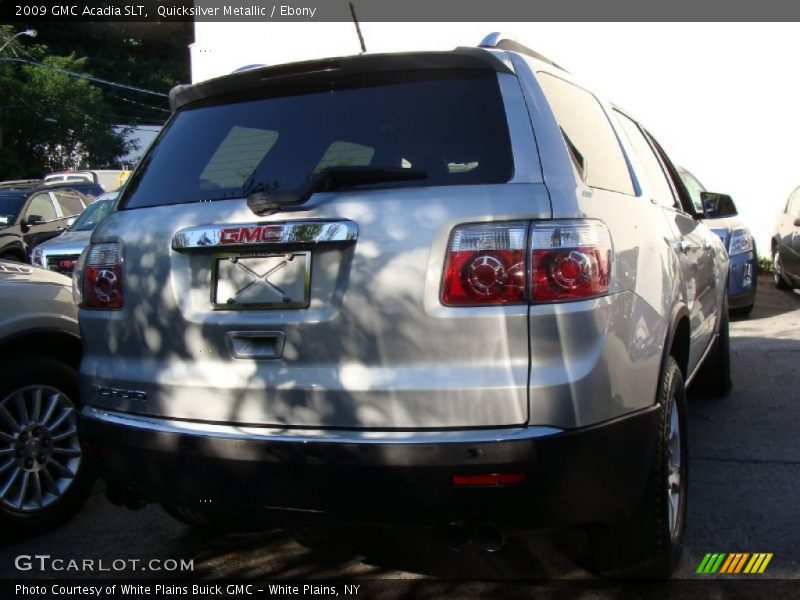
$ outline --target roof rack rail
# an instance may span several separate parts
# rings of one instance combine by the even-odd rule
[[[494,48],[503,50],[514,51],[531,57],[551,65],[567,73],[569,72],[561,66],[545,56],[517,42],[506,35],[499,32],[492,32],[485,37],[478,46],[484,48]]]

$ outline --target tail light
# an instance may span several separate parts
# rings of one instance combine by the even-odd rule
[[[445,277],[442,296],[445,305],[474,305],[520,303],[526,301],[525,253],[528,224],[524,222],[462,225],[453,231],[445,268]]]
[[[585,299],[608,294],[612,246],[608,229],[599,221],[553,221],[534,224],[532,228],[531,239],[531,298],[533,302],[549,302]]]
[[[606,227],[598,221],[580,220],[565,220],[529,223],[517,222],[461,225],[454,229],[446,261],[442,295],[442,302],[447,305],[486,305],[554,302],[586,299],[608,294],[612,248],[610,235]]]
[[[124,300],[122,286],[122,262],[118,243],[102,243],[88,246],[80,256],[75,266],[73,281],[73,295],[76,302],[81,308],[115,310],[122,309]]]

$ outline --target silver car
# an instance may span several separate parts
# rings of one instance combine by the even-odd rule
[[[0,532],[24,535],[41,532],[59,525],[80,508],[92,489],[94,475],[84,459],[77,432],[78,382],[77,372],[81,351],[76,307],[73,302],[70,281],[63,276],[16,263],[0,261]]]
[[[709,392],[724,394],[730,387],[726,293],[727,254],[718,237],[703,224],[667,155],[635,118],[599,100],[557,65],[524,47],[493,34],[479,47],[451,51],[357,56],[255,69],[172,91],[174,114],[123,191],[118,208],[95,230],[73,278],[86,350],[81,364],[82,426],[114,498],[156,500],[184,521],[200,524],[223,521],[228,516],[312,515],[447,528],[454,545],[472,541],[497,550],[506,527],[577,524],[589,527],[596,572],[609,575],[667,576],[677,562],[684,528],[687,472],[684,385],[705,376]]]
[[[118,192],[110,192],[97,197],[91,204],[89,204],[71,226],[58,236],[34,247],[31,256],[31,263],[39,267],[66,275],[71,277],[76,261],[80,254],[89,243],[92,231],[112,209],[118,196]]]

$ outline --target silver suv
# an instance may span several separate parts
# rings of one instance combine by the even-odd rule
[[[173,116],[123,190],[118,209],[99,226],[76,268],[75,286],[85,347],[81,370],[83,434],[97,452],[99,466],[118,501],[127,493],[161,503],[185,522],[206,523],[228,515],[327,514],[340,518],[430,526],[450,524],[468,540],[473,527],[497,541],[502,527],[584,523],[589,528],[597,572],[613,575],[668,575],[678,560],[684,523],[687,475],[684,388],[704,367],[710,390],[723,394],[730,388],[725,280],[728,258],[720,240],[703,225],[667,155],[641,125],[621,110],[602,103],[561,68],[525,47],[493,34],[479,47],[451,51],[357,56],[254,69],[172,91]]]

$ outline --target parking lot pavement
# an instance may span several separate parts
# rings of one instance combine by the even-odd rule
[[[771,552],[775,555],[764,576],[800,578],[800,517],[796,508],[800,491],[800,405],[798,391],[800,387],[800,293],[777,292],[766,278],[761,278],[757,305],[750,318],[731,322],[734,391],[725,399],[689,398],[690,455],[690,491],[684,555],[677,576],[692,578],[705,552]],[[194,571],[187,577],[278,577],[282,578],[333,577],[484,579],[586,578],[591,576],[574,561],[581,556],[581,537],[573,532],[547,531],[522,537],[511,531],[505,549],[493,555],[474,549],[454,554],[426,533],[347,527],[317,527],[294,533],[280,531],[252,534],[216,534],[197,532],[171,519],[156,505],[134,513],[107,504],[100,485],[79,516],[57,531],[32,539],[7,543],[0,550],[0,578],[39,576],[35,571],[19,572],[13,564],[18,555],[44,554],[63,559],[103,559],[107,566],[115,559],[193,559]],[[101,575],[176,576],[165,572],[126,571]],[[91,573],[47,572],[49,577],[85,577]]]

